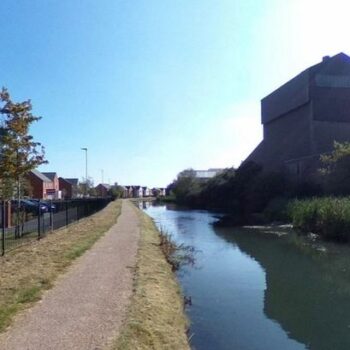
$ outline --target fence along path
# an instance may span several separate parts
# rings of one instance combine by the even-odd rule
[[[13,249],[21,245],[28,243],[34,239],[42,239],[51,231],[67,225],[82,218],[89,216],[102,209],[110,202],[111,198],[94,198],[90,199],[60,200],[61,201],[49,202],[50,206],[55,205],[55,210],[49,210],[49,212],[41,212],[39,201],[34,211],[28,210],[22,208],[20,212],[20,224],[16,227],[14,219],[9,229],[5,224],[5,208],[8,208],[8,201],[6,205],[4,201],[0,201],[0,224],[1,228],[0,239],[0,255],[4,255],[6,251]],[[16,232],[18,228],[20,232]]]
[[[17,317],[13,325],[7,332],[0,336],[0,350],[62,350],[79,349],[90,350],[103,349],[118,334],[132,291],[132,273],[130,267],[135,265],[139,234],[139,218],[131,202],[123,201],[122,212],[116,224],[86,253],[76,261],[68,272],[57,283],[54,288],[47,292],[41,301],[22,315]]]

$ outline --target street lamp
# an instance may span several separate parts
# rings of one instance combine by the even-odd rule
[[[85,162],[86,160],[85,169],[85,197],[87,194],[88,178],[88,158],[87,154],[88,148],[84,147],[86,148],[81,148],[81,150],[85,151]]]

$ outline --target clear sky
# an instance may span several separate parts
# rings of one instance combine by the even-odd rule
[[[60,176],[82,178],[85,173],[85,158],[81,147],[88,147],[89,173],[97,185],[101,180],[101,169],[104,174],[104,182],[153,186],[165,186],[182,170],[189,167],[200,169],[236,166],[252,151],[262,138],[260,119],[260,99],[304,69],[321,61],[322,56],[344,52],[350,55],[349,1],[295,0],[0,0],[0,13],[1,17],[0,84],[8,88],[14,100],[32,99],[35,114],[44,118],[31,129],[35,139],[45,145],[49,164],[41,167],[41,171],[56,171]]]

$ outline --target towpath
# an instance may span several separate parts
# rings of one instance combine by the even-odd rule
[[[96,350],[105,349],[118,334],[132,293],[132,267],[135,266],[139,234],[139,220],[136,212],[130,202],[123,201],[122,211],[117,223],[87,252],[74,263],[67,273],[60,278],[52,289],[45,293],[41,301],[18,317],[11,328],[7,332],[0,336],[0,349],[7,350],[68,350],[72,349],[87,350]]]

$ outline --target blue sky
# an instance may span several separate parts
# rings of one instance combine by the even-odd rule
[[[31,99],[35,113],[44,118],[31,129],[35,138],[44,144],[49,164],[41,167],[41,171],[55,171],[64,177],[84,177],[85,163],[82,147],[88,147],[89,166],[88,173],[98,185],[103,170],[105,182],[154,186],[166,186],[182,169],[237,166],[261,140],[260,99],[304,69],[320,61],[324,55],[332,55],[341,51],[350,54],[348,15],[350,8],[346,1],[283,0],[30,0],[0,0],[1,25],[0,84],[8,88],[14,100]]]

